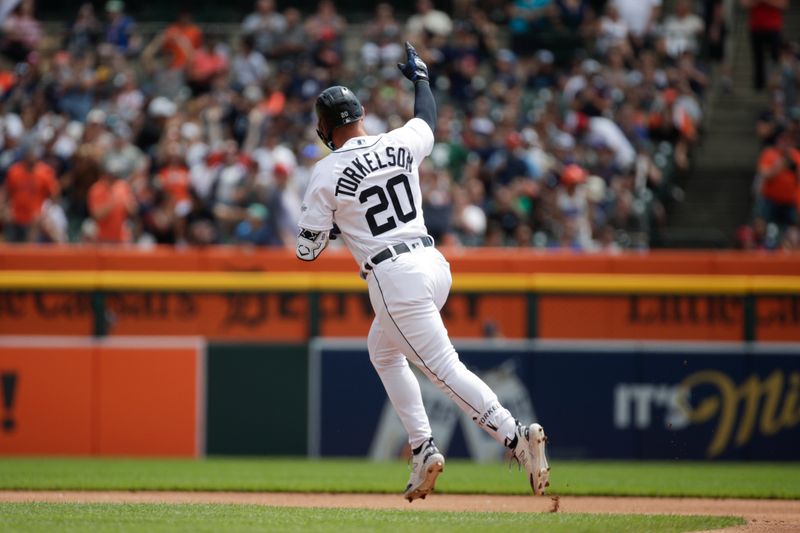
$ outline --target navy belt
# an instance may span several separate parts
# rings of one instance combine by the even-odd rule
[[[420,246],[426,247],[430,247],[434,245],[434,241],[432,237],[428,236],[424,236],[416,240],[389,246],[366,261],[363,266],[363,270],[370,271],[375,266],[395,256],[410,252]]]

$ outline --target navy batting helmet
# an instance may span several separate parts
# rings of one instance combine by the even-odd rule
[[[363,107],[354,93],[344,86],[332,86],[322,92],[316,100],[316,112],[318,119],[317,133],[324,143],[332,150],[336,149],[332,141],[332,135],[335,128],[357,121],[363,117]]]

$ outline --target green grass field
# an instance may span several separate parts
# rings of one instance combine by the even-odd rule
[[[236,458],[214,458],[201,460],[2,458],[0,462],[0,489],[58,490],[167,490],[398,493],[408,477],[407,464],[399,462],[375,463],[358,460],[310,460],[283,458],[246,459]],[[800,499],[800,463],[627,462],[554,461],[549,493],[563,495],[669,496],[724,498],[765,498]],[[531,491],[523,474],[502,464],[479,464],[468,461],[451,460],[437,485],[437,492],[465,494],[527,494]]]
[[[594,532],[636,532],[645,531],[666,533],[718,528],[741,524],[742,520],[726,517],[648,516],[636,515],[610,515],[601,517],[585,514],[467,513],[444,513],[401,511],[375,511],[351,509],[308,509],[237,505],[39,504],[0,504],[0,531],[61,532],[83,531],[102,532],[106,531],[191,532],[295,531],[300,532],[354,531],[433,532],[438,533],[472,531],[491,532],[528,531],[533,529],[555,533]]]
[[[342,509],[309,509],[238,505],[82,504],[0,503],[0,531],[169,531],[173,532],[208,531],[407,531],[420,532],[537,530],[551,532],[677,532],[715,529],[744,523],[739,517],[600,515],[568,513],[467,513]],[[0,490],[156,490],[399,493],[408,475],[406,463],[374,463],[356,460],[310,460],[283,458],[212,458],[207,460],[2,458],[0,462]],[[553,461],[551,495],[674,496],[800,499],[800,463],[601,462]],[[452,460],[437,484],[437,493],[468,494],[530,494],[524,474],[504,465]]]

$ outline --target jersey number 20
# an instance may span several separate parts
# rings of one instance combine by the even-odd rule
[[[376,185],[362,191],[358,198],[361,204],[366,203],[373,196],[378,196],[378,203],[370,207],[366,212],[366,219],[373,236],[377,236],[397,227],[397,218],[404,224],[416,218],[417,213],[408,176],[401,174],[389,179],[386,183],[386,189]],[[398,187],[401,183],[410,207],[410,211],[404,212],[398,196]],[[375,217],[389,209],[389,198],[395,215],[389,215],[385,222],[379,225]],[[389,196],[387,200],[387,191]]]

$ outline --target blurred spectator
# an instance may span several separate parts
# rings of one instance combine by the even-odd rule
[[[783,107],[788,110],[789,120],[795,122],[799,120],[798,115],[800,111],[800,44],[796,41],[785,42],[781,48],[776,83],[775,94],[781,96]],[[795,139],[800,142],[800,137]]]
[[[287,146],[280,142],[281,138],[276,131],[269,131],[264,136],[263,144],[252,152],[252,157],[257,164],[258,172],[256,179],[257,184],[263,188],[271,187],[274,183],[277,166],[282,165],[285,172],[292,173],[297,164],[297,161],[293,151]]]
[[[452,30],[452,22],[451,18],[447,13],[436,9],[432,0],[417,0],[415,4],[415,13],[407,20],[405,29],[408,39],[416,41],[423,40],[426,34],[442,37],[448,35]]]
[[[171,68],[181,69],[185,67],[192,57],[195,51],[200,47],[203,40],[203,34],[199,27],[193,23],[190,11],[182,11],[179,15],[177,21],[171,24],[164,30],[163,41],[163,45],[165,49],[170,55],[172,60],[171,64]]]
[[[102,24],[97,17],[92,3],[86,2],[80,6],[77,16],[70,26],[64,45],[65,50],[71,55],[77,57],[81,57],[85,54],[92,51],[99,41],[102,33]]]
[[[54,170],[48,165],[40,161],[43,151],[37,144],[32,143],[23,148],[24,155],[22,160],[9,167],[0,197],[0,205],[5,206],[6,238],[12,242],[33,242],[39,239],[40,222],[42,217],[42,208],[47,200],[57,201],[60,193]]]
[[[190,189],[191,199],[191,207],[185,218],[185,239],[188,244],[197,245],[209,245],[218,243],[220,238],[216,220],[212,211],[209,207],[194,191]]]
[[[627,22],[621,18],[618,7],[613,3],[608,3],[605,14],[600,18],[596,44],[598,51],[604,54],[613,49],[617,49],[623,51],[626,58],[629,54],[629,28]]]
[[[124,2],[121,0],[109,0],[105,5],[107,20],[104,41],[112,45],[124,55],[134,55],[138,53],[141,47],[141,38],[138,33],[134,19],[124,13]]]
[[[47,243],[64,243],[68,241],[68,219],[61,205],[57,202],[48,199],[43,202],[41,211],[39,227],[39,241]]]
[[[266,204],[271,215],[270,221],[272,230],[275,236],[270,245],[284,245],[290,247],[296,243],[297,233],[297,223],[301,215],[302,196],[294,183],[292,168],[283,163],[276,163],[273,172],[273,184],[260,196],[266,199]]]
[[[292,7],[287,7],[283,13],[286,25],[285,29],[278,37],[278,41],[273,49],[273,55],[276,60],[289,61],[298,61],[307,53],[309,45],[309,40],[302,16],[301,12],[296,8]]]
[[[144,106],[145,96],[138,86],[136,80],[134,72],[130,71],[117,74],[114,78],[114,85],[115,93],[113,100],[112,111],[128,124],[134,124],[139,122]]]
[[[401,60],[404,50],[400,41],[400,27],[394,16],[393,8],[390,3],[382,2],[377,5],[375,11],[373,19],[368,22],[364,37],[364,42],[361,48],[362,59],[367,67],[374,68],[385,66],[393,68],[395,64]]]
[[[630,37],[636,48],[641,48],[648,44],[653,37],[656,29],[658,19],[660,15],[662,0],[611,0],[611,4],[615,6],[619,13],[620,18],[624,21],[628,29]]]
[[[614,155],[615,161],[620,168],[627,169],[632,165],[635,159],[635,150],[620,128],[614,121],[602,116],[589,116],[579,112],[568,115],[566,122],[566,128],[575,135],[580,137],[590,146],[600,146],[608,148]]]
[[[214,156],[219,160],[214,166],[213,214],[219,225],[223,237],[231,235],[235,227],[245,216],[244,210],[252,189],[252,175],[247,161],[240,157],[236,141],[230,140],[225,142],[222,152]]]
[[[591,249],[592,241],[589,204],[585,187],[586,173],[584,169],[574,163],[565,167],[561,174],[556,200],[561,227],[560,235],[558,235],[559,243],[561,247],[583,250]]]
[[[245,36],[241,39],[239,48],[232,60],[232,70],[236,87],[242,89],[252,86],[261,86],[267,79],[270,73],[270,68],[266,60],[263,55],[253,48],[253,36]]]
[[[128,218],[136,213],[137,205],[129,183],[119,177],[124,171],[116,159],[110,159],[99,179],[88,191],[88,208],[92,218],[96,224],[96,241],[107,243],[116,243],[131,242],[132,235],[127,223]]]
[[[663,25],[664,45],[668,56],[675,58],[687,52],[697,55],[700,50],[700,40],[705,28],[703,19],[693,11],[689,0],[677,0],[675,7],[675,13],[666,17]]]
[[[266,207],[258,203],[254,203],[247,208],[245,219],[240,222],[236,227],[235,232],[235,242],[264,246],[265,245],[274,244],[274,237],[269,228],[267,223],[268,211]]]
[[[110,141],[109,150],[103,155],[102,160],[104,166],[116,169],[117,176],[128,181],[135,182],[144,177],[148,164],[144,154],[140,149],[131,143],[132,133],[130,127],[123,123],[119,123],[114,126],[113,135]]]
[[[756,123],[756,134],[763,145],[769,145],[774,143],[776,134],[780,130],[784,129],[788,125],[789,117],[785,104],[785,98],[782,92],[773,92],[770,96],[769,108],[764,110],[759,116]]]
[[[516,0],[509,5],[509,27],[511,35],[511,43],[513,51],[518,55],[529,56],[541,47],[548,47],[550,43],[546,40],[552,27],[552,23],[557,14],[553,0]]]
[[[206,39],[192,54],[191,60],[188,65],[187,82],[194,96],[199,96],[207,93],[212,90],[212,85],[216,77],[224,74],[228,67],[228,58],[225,52],[225,49],[212,39]]]
[[[319,0],[316,11],[306,21],[306,30],[312,42],[311,54],[316,65],[333,70],[338,72],[343,63],[343,34],[347,26],[346,18],[339,14],[333,0]]]
[[[783,226],[798,224],[798,183],[800,179],[800,151],[793,146],[791,132],[784,130],[777,133],[775,145],[764,149],[761,153],[758,164],[758,179],[760,183],[760,196],[757,208],[759,217],[768,222]]]
[[[556,5],[559,23],[566,31],[575,36],[579,36],[588,18],[589,12],[589,7],[586,0],[556,0]]]
[[[16,8],[2,23],[2,53],[12,61],[16,63],[26,60],[31,52],[35,51],[41,42],[43,34],[41,24],[34,16],[34,0],[23,0]]]
[[[753,54],[753,82],[755,90],[763,90],[766,85],[766,55],[768,54],[773,63],[777,62],[781,39],[781,34],[783,27],[783,11],[789,7],[789,0],[740,0],[742,6],[749,10],[749,24],[752,50]]]
[[[161,190],[167,195],[167,199],[174,207],[176,214],[181,217],[186,215],[190,208],[190,180],[188,168],[186,167],[184,158],[179,143],[167,145],[164,164],[156,175],[154,182],[157,188]]]
[[[243,37],[250,37],[255,49],[267,58],[272,57],[282,35],[287,30],[287,22],[283,15],[276,10],[274,0],[256,0],[255,11],[247,16],[242,23],[241,30]]]

